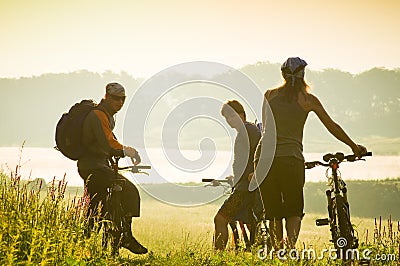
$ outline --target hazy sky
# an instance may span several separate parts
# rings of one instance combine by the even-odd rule
[[[102,72],[106,70],[125,71],[136,77],[147,77],[169,66],[193,60],[205,60],[214,61],[234,67],[239,67],[259,61],[282,62],[289,56],[300,56],[308,62],[310,69],[336,68],[355,73],[374,67],[400,68],[400,0],[338,0],[268,1],[204,0],[200,1],[178,0],[173,1],[97,0],[0,0],[0,77],[12,77],[38,75],[47,72],[58,73],[85,69]]]

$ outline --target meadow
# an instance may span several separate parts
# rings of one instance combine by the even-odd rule
[[[290,259],[283,261],[276,257],[261,260],[257,255],[257,249],[250,252],[234,251],[230,242],[226,252],[216,252],[212,250],[213,227],[213,218],[222,201],[196,207],[178,207],[165,204],[148,197],[143,196],[141,217],[134,220],[133,229],[135,236],[151,251],[146,255],[134,255],[122,248],[118,256],[113,256],[101,248],[101,232],[94,231],[88,239],[84,234],[85,222],[84,215],[87,202],[81,193],[67,187],[63,181],[54,182],[47,186],[43,184],[32,184],[21,180],[17,170],[10,176],[0,175],[0,265],[282,265],[313,265],[342,264],[341,259],[333,259],[327,256],[321,259]],[[371,249],[370,257],[375,259],[377,254],[387,256],[385,261],[373,260],[372,265],[399,265],[400,231],[398,222],[390,221],[388,216],[382,219],[362,218],[354,217],[352,221],[357,230],[360,241],[360,250]],[[329,241],[329,227],[315,227],[314,218],[321,218],[320,214],[307,213],[303,221],[303,225],[297,247],[299,251],[312,248],[318,252],[325,248],[328,249],[332,246]],[[361,264],[356,260],[354,264]]]

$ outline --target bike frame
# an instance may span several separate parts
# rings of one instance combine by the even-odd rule
[[[346,251],[349,249],[354,249],[358,247],[358,238],[355,236],[353,227],[350,220],[350,213],[349,204],[347,198],[347,190],[345,182],[341,178],[338,173],[339,164],[342,162],[353,162],[359,160],[363,160],[353,155],[348,155],[346,156],[342,153],[336,153],[335,155],[331,154],[327,154],[323,156],[324,161],[329,163],[325,163],[317,161],[305,163],[305,168],[310,169],[318,165],[320,165],[328,167],[327,174],[331,169],[332,180],[330,189],[326,190],[326,194],[328,206],[327,205],[329,218],[315,220],[317,226],[329,225],[332,237],[331,242],[333,242],[335,247],[338,251]],[[373,156],[370,152],[363,156]],[[343,252],[338,252],[343,255]],[[330,179],[328,175],[326,176]]]
[[[354,230],[351,224],[350,219],[350,214],[349,205],[347,201],[347,190],[346,185],[342,179],[340,185],[339,183],[338,170],[340,161],[336,158],[329,159],[329,167],[332,171],[333,185],[332,189],[326,191],[328,202],[328,207],[330,222],[330,229],[332,233],[332,241],[336,248],[343,248],[337,242],[340,237],[345,237],[348,242],[346,248],[358,248],[358,238],[354,236]],[[341,223],[347,223],[347,228],[344,227]],[[341,219],[345,219],[347,221],[341,221]],[[340,215],[341,212],[345,215]],[[332,197],[332,193],[335,195]]]

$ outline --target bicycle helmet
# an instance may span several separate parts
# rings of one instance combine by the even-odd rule
[[[295,80],[296,77],[300,78],[304,78],[304,70],[307,65],[306,61],[298,57],[290,57],[282,64],[281,69],[283,76],[284,74],[285,79],[287,78],[291,78],[292,80],[292,86],[294,86]]]
[[[106,86],[106,93],[109,94],[122,97],[127,95],[125,93],[125,88],[120,84],[115,82],[113,83],[108,83]]]

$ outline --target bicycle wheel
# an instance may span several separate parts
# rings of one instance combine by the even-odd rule
[[[111,225],[112,231],[111,229],[112,235],[112,252],[113,254],[117,254],[119,249],[121,246],[122,235],[123,229],[123,223],[122,214],[123,216],[121,201],[121,195],[120,191],[114,191],[111,196]]]
[[[105,213],[103,218],[102,221],[103,232],[102,241],[103,250],[106,251],[108,250],[110,244],[112,246],[113,233],[112,228],[112,216],[111,197],[111,193],[108,193],[108,194],[104,203],[104,209]]]
[[[336,244],[337,248],[342,248],[343,250],[354,249],[352,248],[357,248],[358,244],[358,242],[354,236],[354,230],[350,220],[350,216],[348,204],[345,202],[342,196],[338,195],[336,199],[337,205],[337,211],[339,231],[340,232],[339,237],[336,242],[338,242]]]
[[[121,244],[123,228],[123,214],[121,200],[121,194],[120,196],[122,190],[118,189],[118,185],[113,185],[108,194],[105,201],[104,205],[104,209],[105,213],[103,221],[103,232],[102,245],[104,250],[106,251],[111,248],[111,255],[117,255]]]
[[[271,238],[267,224],[265,220],[260,220],[262,221],[258,221],[255,225],[254,230],[251,234],[251,241],[255,247],[264,249],[264,251],[269,250],[271,250],[272,246]]]
[[[330,224],[329,222],[331,234],[332,239],[331,242],[336,243],[336,241],[339,237],[339,232],[337,224],[338,219],[337,218],[337,206],[335,198],[329,198],[328,203],[328,209]],[[335,247],[336,249],[336,245],[335,243]]]

